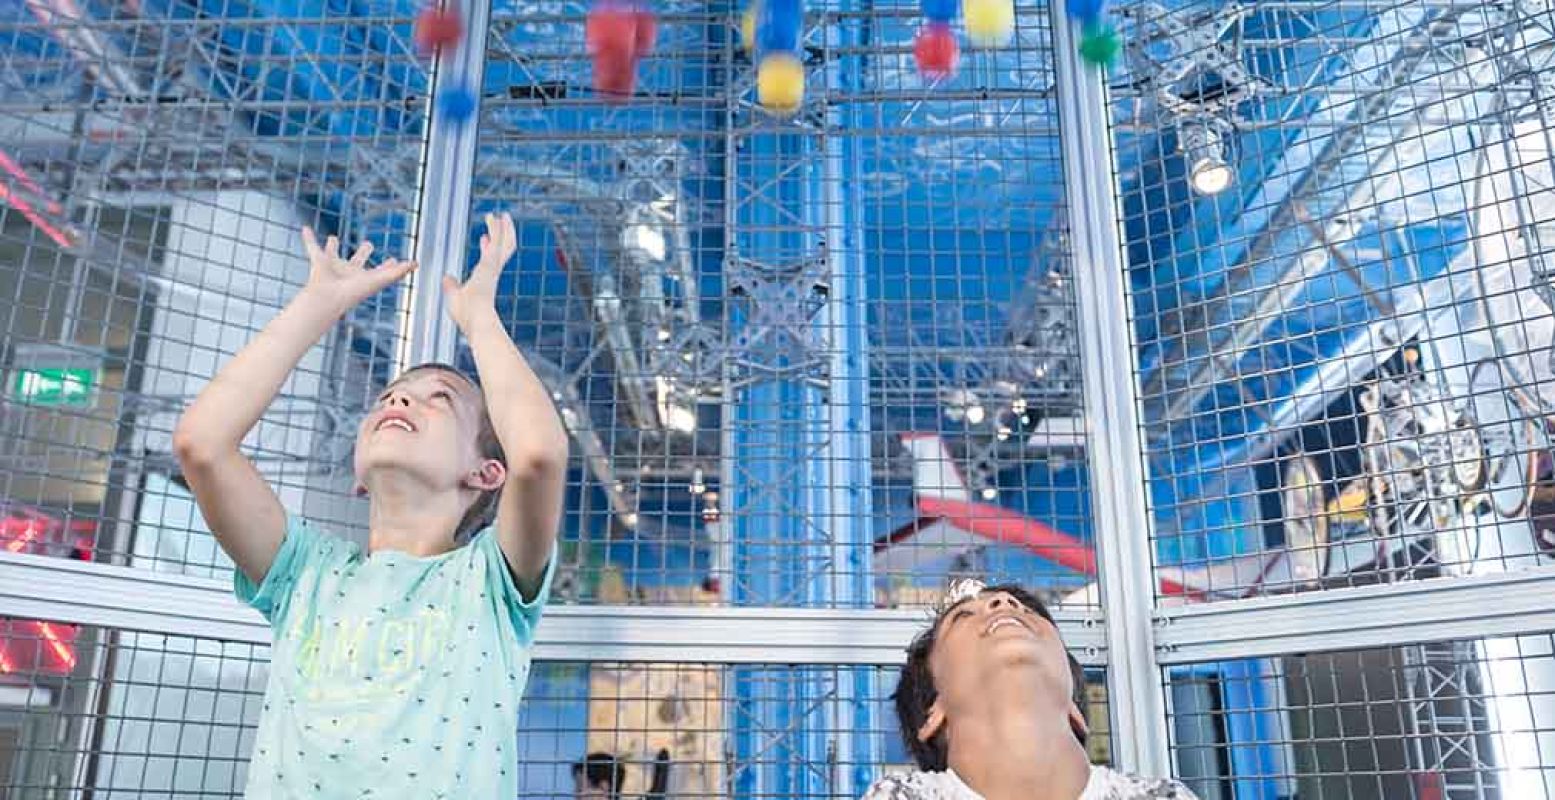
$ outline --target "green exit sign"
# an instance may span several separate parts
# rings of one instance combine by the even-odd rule
[[[14,371],[11,389],[11,395],[14,400],[33,405],[88,407],[92,402],[92,391],[98,378],[95,370],[88,368],[24,368]]]

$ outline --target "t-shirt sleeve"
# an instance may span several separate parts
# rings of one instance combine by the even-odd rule
[[[234,592],[238,599],[259,611],[275,630],[284,626],[299,580],[311,566],[326,558],[331,550],[332,538],[304,520],[288,515],[284,539],[263,581],[256,584],[240,569],[234,571]]]
[[[486,587],[501,609],[505,610],[523,644],[527,645],[533,642],[535,627],[549,598],[558,555],[557,545],[553,544],[551,553],[543,573],[540,586],[530,598],[523,597],[514,580],[512,570],[493,531],[488,529],[478,534],[470,545],[477,557],[485,562]]]

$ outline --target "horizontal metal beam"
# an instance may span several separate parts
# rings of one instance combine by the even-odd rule
[[[1161,609],[1156,612],[1158,661],[1163,664],[1187,664],[1223,660],[1394,646],[1452,640],[1555,632],[1555,603],[1549,602],[1555,589],[1555,566],[1523,571],[1321,591],[1295,595],[1213,603]]]
[[[923,610],[676,606],[556,606],[549,608],[539,629],[534,658],[544,661],[597,661],[662,663],[899,665],[907,645],[929,620]],[[33,555],[0,552],[0,615],[180,636],[259,644],[270,643],[270,629],[261,616],[232,597],[229,582]],[[1095,618],[1080,614],[1057,614],[1067,645],[1084,664],[1104,664],[1102,628]]]

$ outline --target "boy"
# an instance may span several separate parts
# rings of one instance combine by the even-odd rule
[[[387,388],[360,426],[355,451],[356,487],[370,499],[369,542],[365,550],[288,514],[252,463],[239,453],[239,445],[309,347],[350,308],[413,271],[415,265],[390,259],[374,269],[365,268],[372,248],[364,243],[349,260],[341,259],[334,236],[321,248],[310,230],[302,232],[312,269],[307,284],[286,308],[215,376],[184,414],[174,433],[174,449],[208,525],[236,565],[235,591],[267,618],[276,633],[261,720],[249,768],[247,798],[510,798],[516,796],[516,706],[526,684],[535,625],[548,595],[563,500],[568,441],[547,391],[522,359],[495,312],[494,297],[500,272],[517,247],[512,219],[487,215],[479,262],[467,282],[444,278],[447,310],[470,344],[481,380],[480,387],[449,366],[430,365],[407,370]]]
[[[1174,780],[1144,780],[1089,763],[1084,743],[1088,736],[1084,711],[1083,670],[1065,648],[1050,613],[1037,597],[1017,586],[987,586],[969,579],[952,587],[947,606],[912,644],[894,697],[901,735],[921,771],[879,780],[866,791],[865,800],[1194,800],[1194,794]]]

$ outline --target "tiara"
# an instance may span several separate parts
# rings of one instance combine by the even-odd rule
[[[951,583],[941,601],[937,611],[941,613],[966,600],[974,598],[981,594],[986,588],[986,584],[980,580],[969,578],[962,578]]]

